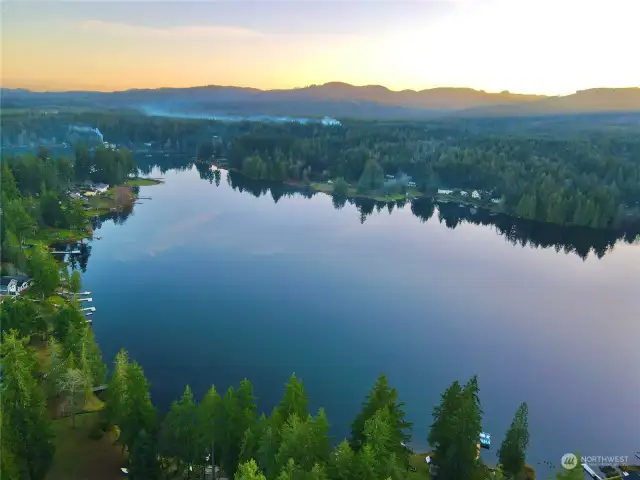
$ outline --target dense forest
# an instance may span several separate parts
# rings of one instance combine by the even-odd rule
[[[326,126],[317,123],[219,122],[201,120],[149,117],[130,112],[89,112],[48,114],[24,113],[3,116],[3,144],[24,136],[37,140],[57,130],[61,136],[69,124],[86,124],[98,128],[109,141],[133,145],[148,141],[157,150],[189,153],[204,161],[223,162],[229,167],[256,179],[308,183],[312,181],[345,181],[362,194],[386,190],[385,176],[403,173],[412,177],[418,191],[428,196],[436,196],[438,189],[479,190],[485,199],[500,198],[499,210],[511,216],[556,224],[611,228],[640,222],[640,137],[634,128],[599,128],[590,126],[580,130],[559,122],[556,128],[535,129],[535,122],[524,123],[518,130],[499,120],[459,120],[422,122],[343,121],[342,125]]]
[[[396,392],[381,375],[363,404],[362,412],[353,421],[350,437],[336,445],[329,436],[329,420],[322,409],[312,416],[308,410],[308,400],[301,382],[294,374],[286,385],[283,400],[269,415],[258,415],[252,385],[247,379],[221,396],[213,386],[198,403],[188,386],[162,419],[151,400],[148,382],[141,367],[123,351],[117,355],[103,401],[97,398],[93,390],[106,382],[107,371],[93,333],[76,297],[82,286],[79,272],[56,260],[43,245],[24,250],[18,243],[11,260],[33,278],[33,285],[24,295],[3,299],[0,308],[2,319],[2,401],[1,474],[3,479],[43,480],[51,470],[59,471],[60,464],[74,460],[74,450],[55,451],[68,436],[78,436],[77,417],[91,415],[97,418],[88,438],[78,437],[77,442],[94,442],[111,431],[122,448],[122,462],[127,466],[130,478],[140,480],[202,477],[208,464],[216,466],[231,479],[321,480],[326,479],[396,480],[429,478],[429,473],[414,466],[416,458],[408,447],[411,437],[411,425],[406,422],[403,405]],[[428,436],[439,478],[467,480],[497,478],[476,454],[483,422],[476,377],[462,385],[454,381],[433,411],[433,423]],[[527,405],[521,404],[499,450],[500,476],[524,475],[528,442]],[[3,163],[3,201],[22,203],[29,188],[14,179],[11,167]],[[2,208],[2,223],[23,232],[14,211]],[[54,432],[66,416],[71,418],[71,429],[55,436]],[[40,155],[39,160],[46,166],[47,158]],[[25,214],[25,224],[34,219]],[[8,228],[7,236],[16,236]]]
[[[86,231],[88,220],[82,200],[73,198],[65,193],[72,185],[91,181],[117,185],[125,181],[130,173],[137,172],[132,153],[126,149],[112,150],[100,146],[91,153],[85,145],[77,145],[72,158],[64,157],[54,158],[47,148],[39,148],[35,154],[27,153],[18,156],[4,155],[1,167],[2,223],[0,227],[0,242],[3,261],[24,267],[25,263],[22,245],[35,238],[40,229],[57,229]]]
[[[394,480],[440,478],[451,480],[522,478],[533,475],[526,465],[526,453],[529,442],[527,404],[522,402],[498,449],[499,469],[493,472],[477,456],[477,445],[482,427],[482,410],[476,376],[464,383],[453,382],[433,409],[430,431],[417,433],[430,444],[434,467],[426,469],[423,455],[415,455],[409,447],[413,435],[398,394],[383,375],[377,380],[352,424],[349,437],[340,442],[329,437],[329,417],[322,409],[311,415],[302,381],[293,374],[286,385],[283,399],[271,412],[258,415],[252,384],[246,379],[221,394],[213,386],[198,402],[189,387],[164,415],[153,405],[142,367],[123,351],[117,355],[110,377],[77,296],[82,284],[73,255],[67,263],[51,255],[45,245],[23,245],[40,228],[80,228],[88,219],[81,205],[63,193],[72,185],[89,181],[119,184],[138,169],[129,150],[98,147],[93,150],[78,144],[72,158],[54,158],[48,150],[2,158],[2,267],[8,264],[34,279],[26,294],[1,300],[0,313],[2,320],[0,477],[10,479],[42,480],[63,463],[75,462],[79,447],[111,434],[121,448],[119,458],[133,480],[202,477],[211,463],[235,480]],[[362,157],[362,171],[352,170],[355,177],[367,172],[367,183],[377,182],[378,174],[401,169],[421,181],[409,164],[431,164],[426,160],[396,164],[384,154],[401,137],[411,144],[415,126],[353,125],[344,130],[319,126],[239,124],[232,128],[246,130],[226,138],[222,133],[197,144],[199,155],[205,161],[225,155],[229,162],[256,162],[259,177],[271,180],[271,185],[231,171],[227,178],[232,187],[258,195],[270,193],[275,201],[296,191],[271,177],[276,157],[284,181],[294,175],[324,178],[326,169],[351,181],[349,163],[342,156],[331,162],[323,156],[339,145],[358,144],[352,158]],[[400,202],[378,202],[365,198],[350,199],[336,195],[333,204],[340,209],[348,202],[356,204],[363,222],[374,210],[402,206]],[[411,202],[413,213],[425,222],[435,214],[435,204],[424,196]],[[196,162],[202,178],[219,184],[221,175],[203,161]],[[439,220],[454,228],[462,219],[461,214],[439,207]],[[189,154],[166,159],[183,169],[195,165]],[[86,417],[96,419],[87,438],[79,427]],[[514,221],[504,229],[511,237],[520,238]],[[557,478],[578,478],[579,469],[560,473]],[[114,221],[126,221],[126,212],[114,212]],[[70,419],[69,429],[60,434],[60,423]],[[93,390],[107,384],[102,400]],[[154,120],[139,121],[141,133]],[[378,132],[375,143],[363,131]],[[299,151],[304,164],[289,155]],[[602,245],[609,246],[610,238],[603,234]],[[73,448],[60,444],[74,438]],[[201,128],[202,123],[176,123]],[[162,142],[169,152],[171,137]],[[88,249],[80,263],[86,265]],[[635,148],[632,139],[624,148]],[[272,141],[277,147],[269,157]],[[627,170],[622,166],[624,186]],[[550,241],[541,235],[539,243]],[[628,163],[637,166],[634,156]]]

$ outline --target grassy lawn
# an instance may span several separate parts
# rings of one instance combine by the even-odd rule
[[[429,473],[428,465],[425,460],[425,457],[429,454],[425,453],[420,453],[410,456],[410,465],[416,468],[416,472],[412,472],[409,477],[409,480],[430,479],[431,477]]]
[[[114,444],[115,436],[114,432],[108,432],[98,440],[91,439],[89,435],[96,426],[100,420],[102,414],[98,413],[76,415],[76,429],[72,428],[71,417],[53,421],[56,450],[52,466],[45,480],[108,480],[125,478],[119,469],[125,465],[125,456],[122,452],[120,446]]]
[[[310,185],[312,189],[322,192],[327,193],[331,193],[333,190],[333,185],[327,183],[323,183],[313,182]]]
[[[84,230],[69,230],[45,227],[41,229],[36,233],[36,237],[33,239],[27,239],[25,243],[30,244],[38,244],[38,243],[47,245],[58,242],[72,242],[79,241],[88,236],[88,232]]]
[[[161,180],[148,178],[134,178],[126,181],[125,184],[132,187],[139,186],[137,187],[144,186],[151,186],[160,184],[165,182]]]

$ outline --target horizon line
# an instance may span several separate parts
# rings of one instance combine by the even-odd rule
[[[224,88],[231,88],[262,91],[263,92],[271,92],[299,90],[330,85],[340,85],[357,88],[382,88],[392,93],[400,93],[407,92],[420,93],[428,91],[445,89],[460,90],[471,90],[477,92],[498,95],[503,94],[529,96],[544,98],[560,97],[575,94],[579,92],[593,90],[607,90],[636,89],[640,88],[639,86],[616,87],[594,87],[583,89],[579,89],[566,93],[548,94],[516,92],[507,89],[496,91],[492,91],[470,87],[452,86],[437,86],[418,90],[414,89],[406,89],[394,90],[382,84],[371,84],[357,85],[346,82],[338,81],[330,81],[325,83],[313,84],[309,84],[304,86],[285,88],[263,88],[247,86],[211,84],[203,85],[179,86],[145,87],[134,87],[122,89],[112,89],[92,87],[82,88],[52,88],[5,87],[0,84],[0,89],[13,90],[22,90],[34,93],[70,93],[77,92],[112,93],[117,93],[133,91],[147,91],[170,89],[178,90],[182,89],[211,88],[215,87]]]

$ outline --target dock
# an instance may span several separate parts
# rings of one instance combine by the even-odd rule
[[[85,301],[88,302],[92,302],[92,298],[90,297],[86,298],[80,298],[77,300],[81,302]]]
[[[585,463],[582,463],[582,467],[583,469],[592,479],[597,480],[604,480],[592,469]]]
[[[80,250],[62,251],[51,250],[50,253],[55,254],[81,254],[81,252]]]
[[[81,309],[83,311],[95,312],[96,310],[96,308],[94,307],[89,307]]]
[[[63,290],[60,292],[66,295],[91,295],[91,292],[88,291],[75,293],[67,291],[68,290]]]

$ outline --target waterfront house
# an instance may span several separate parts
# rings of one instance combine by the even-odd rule
[[[100,194],[106,193],[109,187],[107,184],[101,184],[103,183],[94,185],[93,189],[95,193]]]
[[[0,293],[4,294],[13,295],[20,295],[30,287],[32,282],[30,277],[22,276],[2,276],[0,279]]]
[[[438,189],[438,194],[443,195],[449,195],[454,192],[452,190],[444,189]]]
[[[408,187],[412,187],[414,188],[416,187],[416,183],[412,181],[409,181],[407,184]]]
[[[460,195],[462,196],[466,196],[464,197],[468,196],[468,192],[463,190],[461,192],[460,190]]]
[[[481,197],[481,196],[478,190],[474,190],[471,195],[473,199],[480,199]]]
[[[499,204],[501,202],[501,198],[493,198],[492,197],[491,202],[495,204]]]
[[[400,173],[396,176],[390,175],[386,175],[386,179],[384,183],[384,189],[388,190],[392,188],[403,187],[407,187],[412,180],[412,177],[403,173]]]

